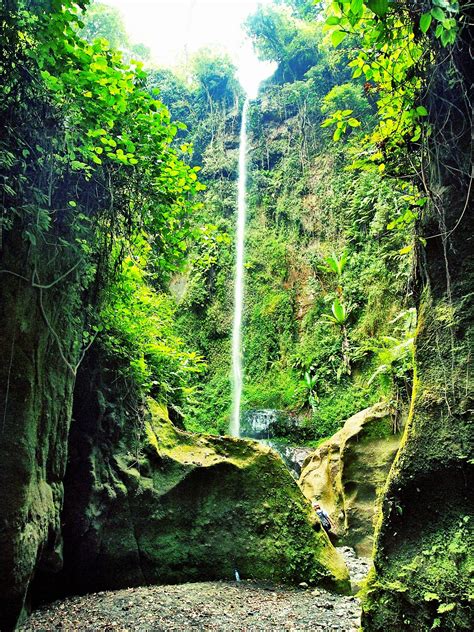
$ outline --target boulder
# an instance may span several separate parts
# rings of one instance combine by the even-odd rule
[[[392,423],[388,406],[384,403],[379,403],[350,417],[335,435],[323,443],[304,462],[299,484],[307,499],[318,500],[330,515],[336,531],[344,543],[354,547],[359,556],[371,556],[373,543],[374,521],[377,504],[400,443],[400,435],[392,433]]]
[[[172,583],[202,580],[234,579],[236,569],[242,578],[280,582],[319,583],[344,592],[349,589],[347,568],[320,526],[311,523],[312,509],[277,454],[256,442],[234,438],[198,435],[178,429],[170,421],[165,407],[151,402],[144,434],[136,444],[131,439],[140,434],[139,425],[129,421],[128,426],[117,424],[117,411],[98,399],[97,406],[101,411],[92,422],[78,410],[73,424],[71,458],[65,483],[64,540],[64,571],[59,583],[69,592],[87,592],[156,583]]]

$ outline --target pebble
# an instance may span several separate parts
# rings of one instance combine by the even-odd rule
[[[164,586],[146,586],[69,598],[45,606],[34,612],[19,630],[23,632],[55,631],[86,632],[106,631],[127,632],[182,632],[186,630],[213,632],[271,632],[307,632],[315,630],[322,632],[356,632],[360,624],[360,607],[357,597],[336,595],[321,588],[310,590],[300,590],[309,586],[305,581],[298,587],[261,585],[252,581],[230,582],[203,582]],[[343,546],[340,550],[348,564],[354,586],[366,574],[370,566],[370,561],[358,559],[353,550]]]

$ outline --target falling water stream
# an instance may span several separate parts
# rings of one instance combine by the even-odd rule
[[[238,182],[238,198],[236,240],[236,256],[234,302],[234,313],[232,339],[232,415],[230,425],[230,435],[238,437],[240,433],[240,411],[243,379],[242,364],[242,336],[241,332],[243,308],[244,274],[244,247],[246,212],[246,186],[247,166],[246,161],[247,139],[247,116],[249,104],[248,97],[243,106],[240,136]]]

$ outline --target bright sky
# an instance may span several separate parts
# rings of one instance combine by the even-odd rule
[[[270,0],[101,0],[106,4],[116,7],[120,10],[130,39],[135,43],[143,43],[151,49],[154,60],[158,65],[171,66],[183,61],[186,56],[205,46],[211,46],[228,52],[239,70],[239,80],[251,97],[255,96],[258,83],[272,73],[273,69],[270,64],[261,62],[256,57],[241,25],[244,20],[257,8],[258,4],[268,4]]]

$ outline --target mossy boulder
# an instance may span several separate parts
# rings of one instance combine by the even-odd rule
[[[304,462],[299,484],[307,499],[318,500],[328,512],[343,542],[354,547],[359,555],[370,556],[373,545],[374,520],[379,499],[400,442],[400,435],[392,433],[392,420],[388,406],[384,403],[379,403],[356,414],[348,419],[340,431],[323,443]]]
[[[233,579],[236,568],[241,577],[267,581],[319,583],[343,592],[349,588],[347,570],[343,561],[322,530],[311,522],[311,507],[277,454],[256,442],[232,438],[198,435],[179,430],[167,418],[166,408],[151,401],[143,439],[138,450],[132,450],[127,438],[132,434],[132,423],[107,444],[102,435],[115,413],[99,416],[98,428],[88,437],[86,425],[76,429],[81,435],[81,446],[75,445],[66,481],[65,536],[65,575],[69,592],[84,592],[153,583],[172,583],[197,580]]]

